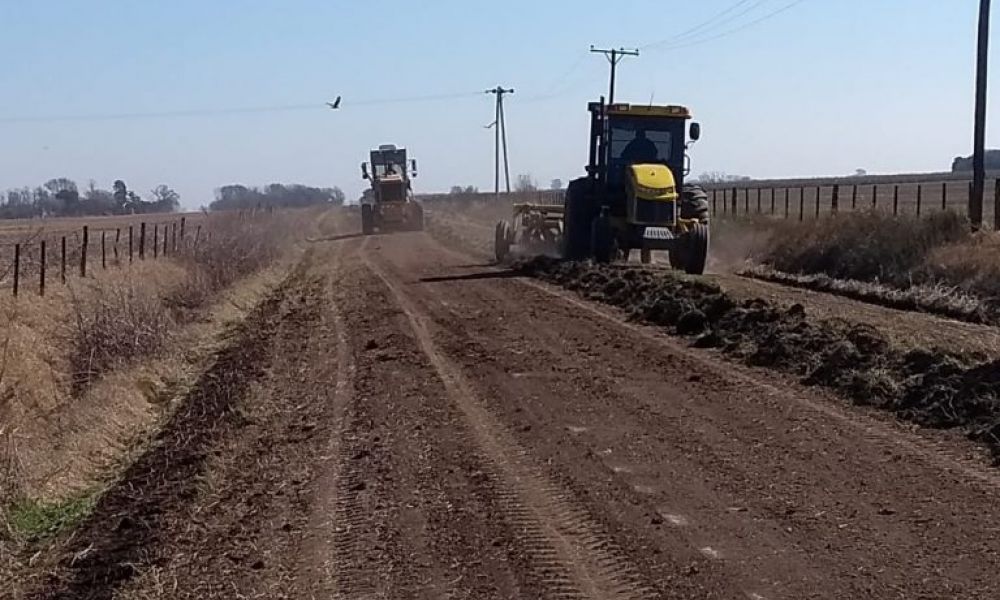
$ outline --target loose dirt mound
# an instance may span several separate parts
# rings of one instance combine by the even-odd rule
[[[520,272],[572,289],[587,298],[620,307],[636,320],[673,328],[677,334],[691,337],[697,347],[714,347],[753,366],[766,366],[800,376],[806,384],[831,387],[859,404],[876,406],[892,411],[901,418],[932,428],[960,428],[972,438],[987,444],[998,458],[1000,451],[1000,362],[977,362],[976,357],[960,356],[940,350],[918,350],[900,353],[874,328],[837,321],[812,322],[800,304],[783,310],[761,299],[737,302],[716,285],[702,281],[683,278],[663,271],[559,261],[541,257],[517,265]]]

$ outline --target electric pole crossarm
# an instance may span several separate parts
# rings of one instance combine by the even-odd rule
[[[599,53],[605,55],[609,62],[611,70],[610,77],[610,88],[608,104],[613,104],[615,96],[616,72],[618,63],[624,58],[628,56],[639,57],[639,49],[627,50],[623,48],[613,49],[601,49],[591,46],[590,51],[594,53]]]

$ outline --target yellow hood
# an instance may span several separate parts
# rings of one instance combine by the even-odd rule
[[[674,202],[678,198],[675,179],[671,171],[667,166],[660,164],[636,164],[628,167],[630,183],[637,197],[647,200]]]

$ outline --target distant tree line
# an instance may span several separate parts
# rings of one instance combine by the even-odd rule
[[[0,218],[5,219],[136,214],[174,212],[180,208],[180,195],[166,185],[160,185],[150,192],[150,199],[146,200],[128,188],[123,180],[114,181],[112,190],[99,189],[93,179],[82,193],[75,182],[67,178],[54,178],[40,186],[9,189],[0,196]]]
[[[956,173],[963,172],[973,172],[973,156],[968,157],[956,157],[952,164],[952,172]],[[986,170],[992,171],[996,170],[1000,170],[1000,150],[987,150],[985,157]]]
[[[274,183],[261,188],[252,187],[236,184],[219,187],[215,193],[215,199],[210,205],[210,210],[232,210],[273,207],[298,208],[322,204],[343,205],[345,200],[345,193],[339,187],[319,188],[296,184],[284,184]]]

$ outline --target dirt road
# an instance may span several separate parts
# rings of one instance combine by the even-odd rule
[[[75,538],[60,549],[63,559],[29,596],[52,598],[746,598],[750,599],[995,598],[1000,587],[999,473],[975,459],[961,440],[928,437],[768,373],[742,368],[536,282],[520,279],[442,246],[425,233],[365,237],[333,235],[315,243],[297,270],[233,343],[233,349],[247,347],[247,372],[221,369],[188,398],[190,419],[165,460],[150,458],[124,480]]]

